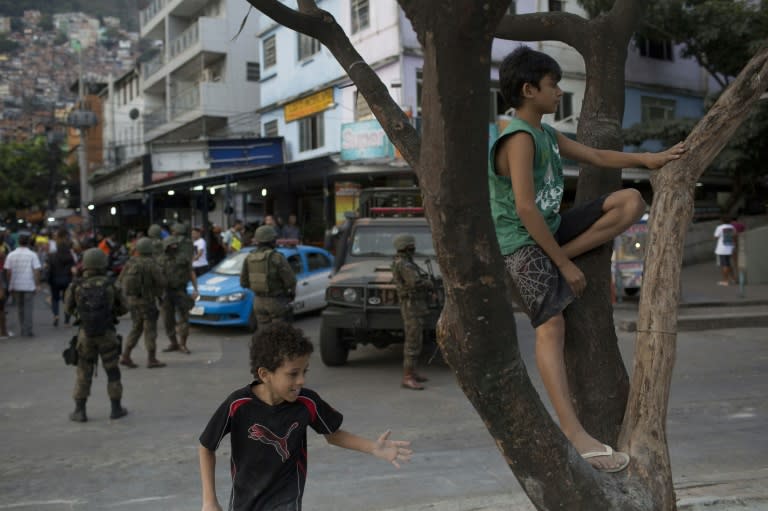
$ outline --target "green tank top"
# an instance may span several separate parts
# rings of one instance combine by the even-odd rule
[[[540,131],[521,119],[512,119],[510,123],[499,136],[490,149],[488,167],[488,175],[491,212],[498,241],[503,255],[511,254],[523,246],[536,244],[533,240],[517,214],[510,176],[497,175],[495,171],[495,153],[500,141],[507,136],[522,131],[530,134],[534,141],[535,149],[533,172],[535,202],[552,233],[556,232],[560,223],[559,211],[563,195],[564,185],[562,166],[555,128],[543,123]]]

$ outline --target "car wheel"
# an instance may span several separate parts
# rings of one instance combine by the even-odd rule
[[[251,309],[248,320],[247,328],[249,332],[254,332],[258,329],[258,324],[255,313],[253,309]]]
[[[346,364],[348,358],[349,350],[347,346],[343,344],[339,338],[338,329],[322,325],[320,331],[320,349],[322,362],[327,366],[340,366]]]

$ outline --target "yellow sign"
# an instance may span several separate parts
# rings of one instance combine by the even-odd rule
[[[285,122],[290,122],[313,114],[325,110],[334,104],[333,93],[333,89],[329,88],[285,105],[284,112]]]

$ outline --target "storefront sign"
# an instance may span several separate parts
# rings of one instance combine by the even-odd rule
[[[283,152],[282,137],[274,138],[250,138],[209,141],[209,147],[210,169],[233,167],[246,167],[278,165],[283,163]]]
[[[306,117],[329,108],[334,105],[333,90],[334,89],[330,88],[289,103],[284,106],[284,114],[285,122],[289,122]]]
[[[394,148],[383,129],[377,120],[369,120],[353,123],[343,124],[341,130],[341,159],[345,161],[353,161],[360,160],[394,158]]]

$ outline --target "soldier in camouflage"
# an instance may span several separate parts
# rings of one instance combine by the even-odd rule
[[[291,302],[295,299],[296,285],[296,278],[293,270],[283,254],[275,249],[276,245],[277,233],[273,227],[265,225],[258,228],[254,234],[254,238],[257,243],[257,249],[252,251],[246,258],[241,271],[240,280],[241,287],[250,289],[255,293],[253,305],[258,325],[268,324],[275,320],[292,321],[292,311]]]
[[[434,286],[428,274],[419,267],[413,259],[415,251],[415,240],[413,236],[406,234],[400,234],[394,238],[393,243],[397,251],[392,264],[393,279],[397,288],[404,328],[404,372],[401,387],[413,390],[423,390],[426,378],[418,374],[416,370],[417,362],[422,350],[423,340],[424,317],[428,314],[428,295],[434,291]]]
[[[162,351],[167,352],[178,351],[189,354],[187,343],[189,328],[189,313],[198,295],[197,279],[192,266],[193,250],[188,248],[183,236],[175,234],[164,239],[164,252],[162,260],[162,266],[166,280],[162,303],[162,314],[166,333],[171,343]],[[193,284],[193,296],[187,294],[186,288],[189,281]],[[181,229],[177,226],[177,233]]]
[[[157,307],[157,301],[161,298],[166,286],[166,280],[161,269],[157,264],[153,256],[154,252],[153,244],[151,239],[145,237],[138,240],[136,244],[137,255],[133,256],[122,271],[118,280],[118,284],[127,299],[132,321],[132,327],[127,337],[126,343],[120,361],[121,365],[131,368],[139,367],[131,358],[131,353],[143,332],[145,345],[148,356],[147,367],[152,368],[166,367],[165,363],[159,361],[156,356],[157,322],[159,314]]]
[[[100,356],[107,378],[107,390],[111,403],[110,419],[119,419],[127,414],[127,410],[120,405],[123,391],[118,360],[120,353],[120,345],[115,328],[118,317],[126,312],[126,307],[120,290],[112,284],[107,275],[108,258],[99,248],[92,248],[85,251],[83,257],[83,276],[73,281],[68,288],[65,294],[64,308],[66,313],[76,317],[79,328],[77,344],[78,357],[76,382],[73,394],[76,408],[70,415],[71,420],[77,422],[87,422],[86,402],[89,395],[95,367]]]
[[[153,249],[153,256],[158,260],[162,258],[164,251],[162,236],[162,230],[161,226],[156,224],[152,224],[148,229],[147,234],[150,239],[152,243]]]

